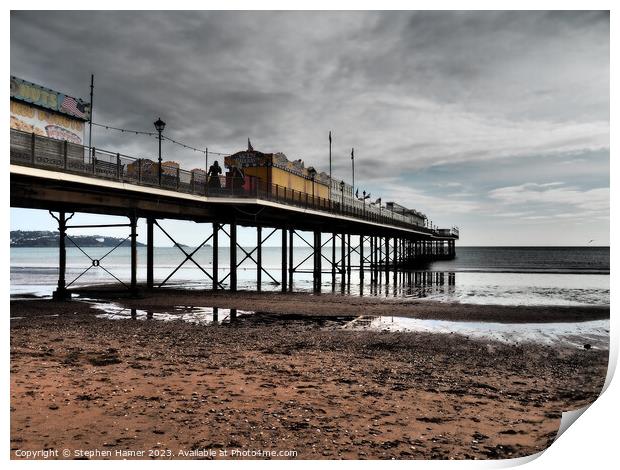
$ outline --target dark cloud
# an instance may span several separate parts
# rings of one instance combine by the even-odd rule
[[[301,158],[318,167],[327,169],[327,131],[334,130],[335,177],[350,179],[350,148],[356,147],[358,181],[370,187],[376,179],[415,174],[422,169],[441,165],[449,168],[478,162],[482,169],[491,162],[536,156],[541,160],[561,154],[585,153],[609,149],[609,12],[491,12],[70,12],[12,11],[11,16],[11,74],[78,96],[87,97],[90,73],[96,76],[95,121],[123,127],[150,130],[158,115],[168,123],[167,134],[196,147],[232,152],[243,148],[249,136],[257,149],[284,152],[291,158]],[[95,145],[141,156],[157,151],[153,138],[133,137],[96,130]],[[165,145],[166,154],[181,161],[184,166],[203,165],[203,156]],[[601,186],[608,184],[608,174],[600,173]],[[400,182],[405,185],[422,183],[409,178]],[[512,187],[528,182],[514,180]],[[549,182],[558,179],[549,173]]]

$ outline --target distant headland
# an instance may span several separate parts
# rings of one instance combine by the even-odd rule
[[[59,233],[56,231],[27,231],[18,230],[10,232],[10,247],[57,247],[59,243]],[[95,235],[70,235],[80,247],[113,247],[118,245],[124,238]],[[122,242],[121,246],[130,246],[130,242],[128,238]],[[146,246],[138,242],[137,246]],[[70,242],[67,246],[71,246]]]

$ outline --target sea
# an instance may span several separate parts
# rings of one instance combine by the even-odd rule
[[[358,269],[352,269],[350,283],[338,274],[333,284],[330,265],[325,259],[331,259],[331,247],[325,247],[324,254],[321,292],[358,296],[378,296],[387,299],[485,304],[537,306],[607,306],[610,301],[610,251],[607,247],[457,247],[456,259],[437,261],[412,271],[401,273],[395,277],[391,272],[387,284],[383,273],[378,283],[371,283],[370,271],[366,268],[362,280]],[[85,248],[67,247],[67,283],[74,287],[107,283],[128,284],[130,276],[130,252],[128,247],[118,248],[110,252],[110,248]],[[56,288],[58,277],[58,248],[10,248],[10,287],[12,296],[32,295],[46,297]],[[157,247],[154,251],[156,285],[166,281],[162,287],[197,289],[211,289],[212,282],[203,271],[212,272],[212,247],[203,247],[189,259],[176,247]],[[312,292],[312,249],[299,246],[294,249],[294,265],[298,267],[293,279],[293,290]],[[264,291],[280,289],[281,247],[264,247],[262,254],[264,270],[261,287]],[[257,273],[253,248],[238,249],[237,258],[243,261],[238,270],[238,290],[255,290]],[[219,251],[219,278],[225,288],[228,283],[229,247],[221,247]],[[146,248],[141,246],[138,250],[138,278],[141,283],[146,280]],[[360,258],[353,252],[351,264],[357,267]]]

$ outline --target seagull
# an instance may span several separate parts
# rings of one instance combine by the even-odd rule
[[[590,244],[594,241],[596,240],[592,239],[590,240],[589,240],[588,244]]]

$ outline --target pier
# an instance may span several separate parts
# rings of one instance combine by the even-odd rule
[[[200,269],[213,288],[237,291],[237,268],[248,259],[256,265],[257,291],[265,281],[277,283],[284,293],[292,289],[295,274],[303,272],[302,265],[312,257],[313,290],[320,291],[324,275],[343,285],[351,283],[352,272],[357,272],[361,281],[368,275],[372,283],[395,281],[399,272],[436,260],[454,258],[459,233],[457,228],[440,229],[419,224],[398,211],[374,208],[363,202],[336,197],[323,197],[314,193],[314,179],[311,194],[257,178],[250,184],[243,178],[227,177],[224,187],[211,188],[207,178],[198,178],[195,172],[177,168],[173,174],[153,176],[147,169],[147,160],[10,129],[10,207],[47,210],[58,222],[59,240],[59,276],[55,299],[68,299],[73,282],[66,279],[66,249],[69,229],[82,228],[128,227],[130,233],[131,273],[129,284],[116,279],[134,293],[141,289],[160,289],[184,263],[192,263]],[[153,247],[155,230],[160,230],[185,256],[184,261],[165,279],[154,279],[155,260]],[[159,222],[164,219],[189,220],[204,228],[203,242],[197,247],[189,249],[179,244]],[[262,266],[262,247],[268,239],[281,239],[281,271],[278,279]],[[137,274],[137,221],[145,218],[147,229],[147,279],[139,280]],[[71,225],[73,214],[80,212],[127,217],[126,224]],[[237,243],[237,227],[253,227],[256,231],[256,246],[250,249]],[[221,277],[218,256],[220,241],[228,238],[230,245],[228,273]],[[192,256],[209,242],[213,250],[213,263],[209,271],[199,264]],[[312,253],[303,260],[297,255],[294,244],[300,242],[311,248]],[[91,265],[85,269],[104,268],[103,259],[90,258]],[[354,252],[359,260],[358,265],[351,265]],[[331,256],[324,255],[325,248],[331,248]]]

